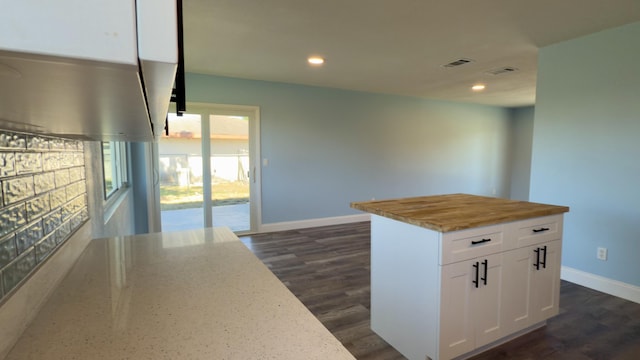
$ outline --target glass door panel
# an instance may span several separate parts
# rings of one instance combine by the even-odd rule
[[[249,231],[251,227],[250,220],[250,179],[251,173],[249,155],[249,116],[225,113],[221,110],[214,109],[209,116],[211,181],[212,218],[213,226],[226,226],[235,232]]]
[[[188,104],[190,113],[179,117],[173,113],[168,115],[169,135],[163,135],[157,143],[157,149],[159,182],[155,187],[159,190],[161,227],[163,231],[173,231],[215,226],[225,226],[237,233],[249,233],[257,231],[261,220],[260,207],[260,173],[256,165],[259,158],[259,113],[257,107],[229,105],[197,104]]]
[[[158,153],[159,165],[158,169],[160,193],[161,222],[163,231],[171,231],[204,228],[203,198],[203,183],[201,115],[197,114],[184,114],[181,118],[171,112],[168,117],[169,135],[163,134],[158,143]]]

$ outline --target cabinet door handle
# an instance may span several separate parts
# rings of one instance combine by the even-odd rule
[[[475,270],[475,280],[472,281],[472,282],[475,286],[477,289],[479,286],[479,262],[475,262],[473,265],[473,266]]]
[[[483,280],[483,285],[487,285],[487,279],[488,265],[488,261],[486,258],[482,263],[484,266],[484,276],[480,279]]]
[[[491,238],[484,239],[483,237],[483,239],[474,241],[471,242],[472,245],[475,245],[483,243],[490,242],[491,240]]]
[[[539,229],[532,229],[533,232],[536,233],[542,232],[550,230],[549,228],[545,228],[543,227]]]
[[[535,266],[536,270],[539,270],[540,264],[540,248],[536,248],[534,251],[536,254],[536,262],[534,264],[534,268]]]
[[[544,269],[545,268],[546,268],[547,249],[547,248],[546,244],[541,250],[542,250],[543,254],[543,260],[540,262]]]

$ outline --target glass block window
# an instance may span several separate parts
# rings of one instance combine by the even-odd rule
[[[84,145],[82,141],[0,130],[0,298],[5,297],[21,283],[38,265],[44,261],[84,223],[89,219],[87,200],[84,157]]]

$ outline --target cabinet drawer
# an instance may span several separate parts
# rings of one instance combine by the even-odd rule
[[[515,227],[513,228],[516,235],[516,247],[523,247],[538,244],[544,242],[561,239],[562,235],[562,215],[553,215],[555,216],[540,217],[512,223],[508,225]]]
[[[442,236],[442,241],[441,264],[447,264],[487,255],[503,251],[504,238],[503,225],[494,225],[483,227],[444,233]]]

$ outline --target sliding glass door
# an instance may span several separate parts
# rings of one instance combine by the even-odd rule
[[[226,226],[238,233],[255,232],[259,221],[259,173],[256,165],[259,158],[258,150],[258,108],[220,105],[196,104],[188,104],[189,113],[178,116],[171,112],[168,118],[169,132],[158,141],[158,165],[162,231],[173,231],[215,226]]]

